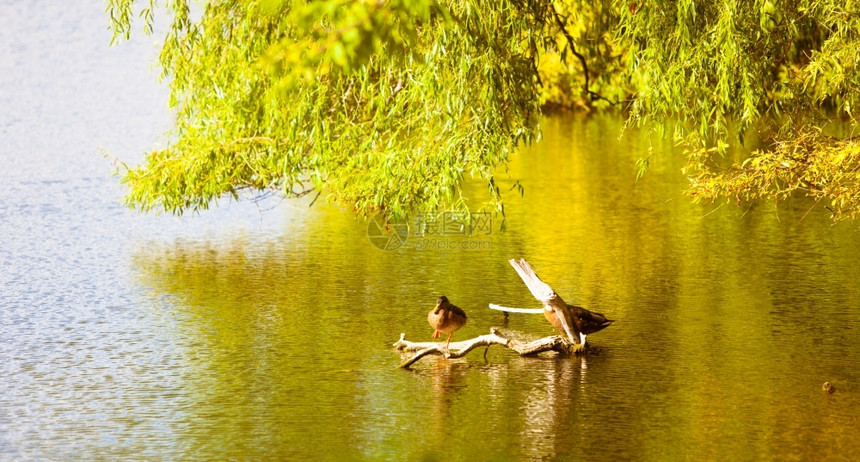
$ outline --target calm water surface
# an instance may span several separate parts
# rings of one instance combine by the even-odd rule
[[[110,50],[102,1],[42,8],[25,1],[0,5],[0,426],[0,459],[133,460],[191,459],[446,460],[757,460],[761,459],[852,460],[860,450],[860,237],[856,223],[830,225],[826,212],[803,200],[751,209],[690,204],[670,145],[637,132],[619,140],[620,122],[604,118],[547,120],[544,142],[523,150],[500,180],[520,179],[527,190],[523,198],[509,192],[507,233],[410,237],[402,248],[384,253],[369,242],[366,222],[332,206],[268,201],[227,204],[197,217],[141,217],[120,205],[122,191],[102,150],[135,164],[169,127],[165,92],[149,69],[156,49],[144,38]],[[612,327],[589,338],[601,353],[581,358],[520,358],[499,347],[455,361],[427,359],[408,371],[394,369],[402,357],[390,347],[403,331],[410,340],[431,339],[425,316],[438,295],[445,294],[469,313],[469,322],[454,339],[484,334],[493,325],[530,338],[553,333],[541,316],[514,315],[506,323],[487,303],[536,306],[506,259],[528,257],[541,276],[566,298],[618,320]],[[634,161],[650,148],[655,150],[652,172],[636,182]],[[824,380],[839,390],[831,397],[820,392]]]

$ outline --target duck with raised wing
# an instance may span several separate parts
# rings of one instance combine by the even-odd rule
[[[580,343],[584,346],[586,345],[586,336],[599,331],[611,325],[614,321],[606,318],[603,314],[592,312],[582,307],[565,303],[552,288],[538,277],[529,263],[524,259],[512,259],[508,261],[515,269],[534,297],[544,304],[543,312],[546,318],[558,331],[567,336],[569,340],[575,344]],[[519,309],[508,309],[491,304],[491,308],[506,311],[516,310],[522,312],[530,311]]]

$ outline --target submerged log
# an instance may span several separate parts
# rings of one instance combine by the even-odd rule
[[[405,340],[405,334],[402,333],[400,338],[393,346],[398,350],[406,352],[415,352],[415,354],[400,364],[398,368],[407,368],[422,358],[429,355],[441,355],[449,359],[459,358],[464,356],[474,348],[485,346],[484,357],[490,345],[499,345],[511,350],[523,356],[534,355],[543,352],[552,351],[563,354],[582,354],[587,350],[582,344],[572,344],[560,336],[545,337],[530,341],[524,342],[506,336],[494,328],[490,328],[490,333],[466,340],[453,342],[446,348],[444,342],[413,342]]]

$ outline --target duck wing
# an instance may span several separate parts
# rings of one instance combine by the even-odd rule
[[[571,342],[575,344],[580,343],[579,333],[574,323],[570,312],[568,306],[554,290],[537,276],[534,270],[528,262],[524,259],[511,259],[509,262],[517,272],[534,297],[545,305],[553,310],[561,321],[564,330]]]
[[[581,331],[587,335],[596,332],[605,328],[612,324],[615,321],[607,319],[603,314],[590,311],[582,307],[574,305],[569,305],[570,310]]]

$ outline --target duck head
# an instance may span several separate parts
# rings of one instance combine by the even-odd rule
[[[449,305],[449,301],[446,296],[442,295],[437,300],[436,305],[434,311],[434,313],[438,313],[440,309],[442,309],[448,306]]]

